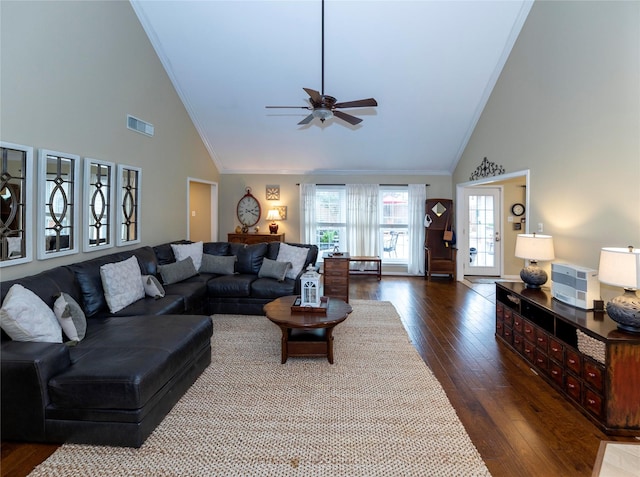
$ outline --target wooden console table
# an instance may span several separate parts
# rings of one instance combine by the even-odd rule
[[[640,436],[640,335],[617,330],[617,324],[604,313],[583,310],[567,305],[552,298],[547,289],[528,289],[521,283],[496,283],[496,337],[528,362],[536,373],[544,379],[604,432],[615,435]]]
[[[277,234],[241,233],[239,234],[234,233],[228,233],[228,242],[239,243],[243,243],[249,245],[266,242],[285,242],[285,233]]]
[[[378,281],[382,280],[381,279],[381,258],[377,256],[350,256],[350,262],[356,262],[365,263],[370,262],[375,264],[376,268],[367,270],[365,269],[361,270],[355,269],[349,269],[349,274],[354,275],[375,275]]]

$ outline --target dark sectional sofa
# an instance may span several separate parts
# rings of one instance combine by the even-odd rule
[[[12,341],[3,331],[1,345],[1,431],[3,440],[62,443],[66,442],[139,447],[212,360],[210,340],[214,329],[209,315],[214,313],[261,314],[263,305],[280,296],[299,293],[299,279],[278,280],[258,276],[264,258],[277,259],[280,243],[265,243],[248,246],[224,242],[203,244],[203,252],[211,255],[236,256],[235,273],[227,275],[201,273],[185,280],[165,286],[165,296],[161,298],[145,297],[115,313],[110,312],[104,297],[100,274],[100,266],[136,257],[142,274],[158,276],[158,267],[176,261],[170,243],[110,254],[75,264],[57,267],[32,276],[0,283],[0,300],[4,299],[11,286],[17,283],[34,292],[51,308],[58,293],[65,292],[80,304],[86,316],[86,337],[74,346],[61,343],[26,342]],[[311,245],[289,244],[308,249],[306,262],[298,277],[308,265],[316,263],[318,248]]]

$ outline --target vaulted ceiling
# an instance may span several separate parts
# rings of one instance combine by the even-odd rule
[[[310,113],[304,109],[265,109],[266,105],[309,106],[303,87],[321,91],[321,0],[257,1],[178,1],[130,0],[133,7],[186,108],[221,173],[397,173],[448,174],[453,171],[467,143],[531,7],[533,0],[464,1],[438,0],[327,0],[325,4],[325,92],[341,102],[374,97],[379,106],[343,110],[364,120],[355,127],[335,117],[322,123],[317,118],[306,125],[297,124]]]

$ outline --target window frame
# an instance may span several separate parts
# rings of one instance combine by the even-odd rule
[[[83,219],[84,227],[83,252],[91,252],[111,248],[114,246],[115,214],[114,208],[115,202],[115,187],[114,189],[116,163],[90,158],[84,158],[84,196]],[[95,211],[92,205],[92,200],[95,195],[95,191],[91,189],[93,184],[92,175],[92,168],[96,165],[100,167],[104,167],[108,168],[107,179],[107,184],[101,183],[100,189],[107,188],[106,194],[102,194],[105,203],[106,213],[101,217],[107,220],[105,243],[103,244],[97,243],[92,245],[92,217],[95,217]]]
[[[36,246],[38,259],[44,260],[78,253],[79,232],[79,219],[80,211],[78,207],[80,200],[80,156],[46,149],[40,149],[38,157],[39,177],[39,192],[37,222],[38,237]],[[47,177],[47,162],[49,157],[68,160],[72,163],[70,171],[74,175],[66,194],[72,193],[71,201],[64,205],[69,208],[70,219],[66,227],[70,227],[69,238],[69,248],[58,251],[48,251],[46,245],[45,236],[48,228],[45,223],[47,216],[46,214],[47,202],[51,197],[51,193],[47,197],[47,189],[50,181]]]
[[[117,246],[125,246],[141,242],[141,224],[140,224],[141,210],[142,168],[123,164],[118,164],[117,169],[117,199],[116,206],[118,210],[117,217],[117,221],[116,242]],[[132,221],[135,225],[136,234],[134,238],[129,239],[123,236],[124,228],[129,217],[125,213],[126,204],[130,201],[133,208],[134,217]],[[124,182],[123,175],[127,170],[136,174],[136,183],[133,194],[125,193],[124,190],[126,186]]]
[[[24,160],[23,164],[24,168],[23,181],[21,193],[22,197],[22,213],[23,227],[21,244],[25,255],[19,258],[11,259],[8,257],[5,259],[0,259],[0,268],[27,263],[33,261],[33,237],[31,233],[33,221],[33,185],[34,181],[33,176],[34,173],[33,166],[34,157],[33,152],[33,147],[8,142],[4,141],[0,141],[0,148],[20,151],[24,153]],[[9,171],[0,171],[3,175]]]

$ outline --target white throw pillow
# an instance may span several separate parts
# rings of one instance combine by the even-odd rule
[[[62,343],[62,330],[53,312],[36,294],[19,284],[14,284],[7,293],[0,309],[0,325],[10,338],[15,341],[49,342],[56,343]]]
[[[188,257],[191,257],[196,271],[199,271],[201,266],[203,251],[203,241],[193,243],[189,244],[171,244],[172,249],[177,262],[181,261]]]
[[[292,266],[286,271],[286,278],[295,279],[302,269],[306,261],[309,249],[305,247],[292,246],[281,242],[277,258],[277,262],[290,262]]]
[[[132,303],[145,297],[145,291],[142,282],[142,277],[137,257],[133,256],[128,259],[120,262],[106,264],[100,267],[100,272],[106,301],[111,313],[116,313]]]
[[[165,296],[165,290],[160,282],[155,276],[151,275],[142,275],[142,281],[145,292],[146,295],[157,299],[161,298]]]
[[[64,333],[69,340],[78,342],[84,338],[86,333],[86,317],[81,307],[71,296],[66,293],[61,293],[54,303],[53,310],[58,321]]]

